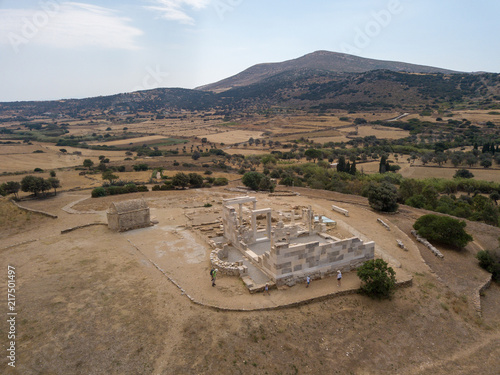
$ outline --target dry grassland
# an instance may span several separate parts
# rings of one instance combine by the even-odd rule
[[[483,317],[479,318],[473,308],[469,294],[483,282],[486,276],[473,259],[474,247],[456,254],[444,249],[446,259],[440,260],[430,255],[427,249],[417,247],[408,236],[408,228],[421,211],[404,208],[403,212],[383,218],[393,227],[389,235],[381,230],[363,198],[303,189],[292,204],[313,205],[315,210],[326,210],[332,200],[348,205],[353,215],[349,218],[337,217],[371,236],[402,263],[402,269],[414,276],[413,287],[398,290],[391,301],[375,301],[360,295],[342,296],[290,309],[246,312],[223,311],[192,304],[147,258],[160,262],[168,274],[174,276],[186,290],[212,304],[222,301],[245,301],[252,306],[273,305],[290,295],[313,294],[329,279],[313,282],[308,290],[302,285],[271,292],[270,296],[248,294],[237,279],[222,276],[214,289],[210,286],[208,256],[209,248],[201,244],[200,237],[187,230],[185,212],[207,201],[214,202],[213,213],[220,208],[216,202],[234,195],[211,189],[196,191],[147,193],[146,198],[161,223],[154,227],[123,233],[112,233],[104,226],[93,226],[62,235],[59,231],[75,225],[104,220],[103,214],[69,215],[60,208],[83,196],[67,194],[42,202],[33,202],[33,207],[59,213],[59,219],[19,217],[21,232],[2,225],[1,231],[5,246],[31,238],[34,242],[0,250],[0,263],[16,266],[19,289],[17,302],[19,306],[17,368],[13,371],[2,364],[2,374],[148,374],[175,375],[216,373],[221,374],[391,374],[426,375],[471,374],[496,375],[500,362],[500,288],[495,285],[487,291],[482,299]],[[486,237],[498,238],[498,230],[479,224],[474,228],[484,246]],[[99,208],[96,203],[130,197],[108,197],[103,200],[87,199],[73,208],[84,210]],[[291,203],[284,198],[271,199],[262,194],[258,199],[271,202],[274,207],[284,209]],[[408,252],[398,249],[392,236],[400,236],[410,248]],[[6,337],[5,325],[1,325],[0,336]],[[139,252],[130,244],[129,239],[145,253]]]
[[[36,168],[47,170],[70,167],[79,166],[83,164],[84,159],[90,158],[97,164],[99,155],[104,155],[112,161],[123,160],[126,156],[124,151],[104,151],[88,149],[79,149],[70,147],[60,147],[44,143],[35,143],[32,145],[21,144],[17,145],[3,145],[0,148],[0,172],[32,171]],[[59,151],[62,148],[68,151],[65,155]],[[77,155],[71,154],[75,151],[81,152],[81,155]],[[40,150],[44,153],[32,153],[36,150]]]
[[[251,138],[257,139],[262,137],[263,133],[258,131],[234,130],[229,130],[231,131],[226,131],[214,134],[207,135],[205,136],[209,142],[230,144],[247,142]]]

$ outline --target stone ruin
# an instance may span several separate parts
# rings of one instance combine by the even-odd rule
[[[110,230],[120,232],[151,226],[150,210],[144,199],[135,199],[119,202],[113,202],[110,206],[107,212],[108,226]]]
[[[271,208],[257,209],[257,198],[247,196],[223,200],[223,239],[217,242],[213,257],[222,257],[226,255],[229,247],[237,248],[244,258],[248,260],[268,277],[276,285],[293,285],[304,280],[308,276],[314,279],[334,274],[339,270],[349,271],[374,258],[375,242],[364,243],[358,238],[338,239],[326,233],[326,225],[321,215],[316,218],[310,206],[302,209],[298,213],[293,209],[288,213],[281,212],[276,225],[272,225],[272,212]],[[220,259],[212,259],[212,263],[216,262],[220,266],[226,265],[233,271],[226,273],[243,276],[247,274],[247,268],[240,261],[231,263],[224,262]],[[264,226],[258,226],[258,219],[266,221]],[[252,204],[250,209],[244,205]]]

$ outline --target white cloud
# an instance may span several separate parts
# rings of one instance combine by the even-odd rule
[[[23,45],[31,43],[59,48],[71,48],[88,46],[105,48],[134,50],[139,48],[136,39],[144,33],[139,29],[129,25],[130,19],[118,16],[115,11],[108,8],[83,3],[71,2],[59,2],[55,0],[40,2],[38,8],[6,9],[0,10],[0,44],[10,44],[17,52]]]
[[[169,20],[173,21],[177,21],[184,24],[194,24],[194,19],[187,14],[186,8],[190,8],[194,10],[200,10],[206,7],[210,4],[211,0],[153,0],[156,5],[146,6],[146,9],[156,11],[160,13],[160,17]]]

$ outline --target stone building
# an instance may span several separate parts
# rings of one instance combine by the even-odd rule
[[[133,199],[135,200],[130,200],[118,202],[113,202],[110,206],[107,212],[108,226],[111,230],[120,232],[140,228],[151,226],[150,214],[150,210],[144,199]]]
[[[348,271],[356,268],[366,261],[374,258],[375,243],[371,241],[366,243],[355,237],[344,239],[338,239],[326,233],[326,224],[321,216],[315,216],[311,208],[303,208],[297,216],[295,210],[285,213],[281,211],[278,222],[272,226],[272,212],[270,208],[256,209],[256,199],[250,196],[223,200],[223,223],[225,246],[231,246],[239,250],[245,258],[249,260],[278,285],[293,285],[309,276],[313,278],[320,278],[327,275],[336,274],[337,270]],[[259,228],[257,221],[258,216],[265,224]],[[251,204],[251,208],[243,206]]]

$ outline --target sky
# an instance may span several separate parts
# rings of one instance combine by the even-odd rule
[[[318,50],[348,53],[367,58],[407,62],[469,72],[477,71],[500,72],[500,0],[198,0],[85,0],[77,1],[43,0],[38,1],[0,0],[0,101],[50,100],[99,96],[163,87],[193,88],[229,77],[255,64],[290,60]]]

